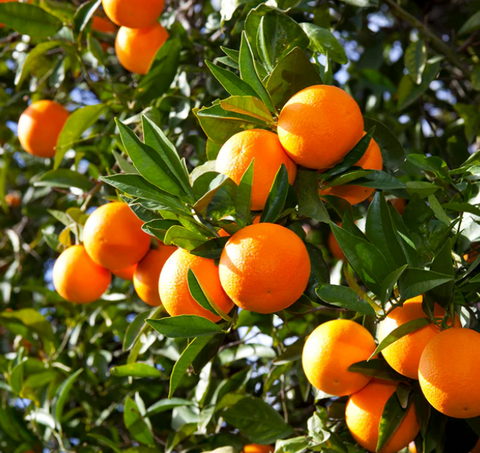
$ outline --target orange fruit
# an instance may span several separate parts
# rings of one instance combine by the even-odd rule
[[[245,445],[243,449],[243,453],[272,453],[275,451],[275,447],[271,445],[250,444],[246,445]]]
[[[137,264],[122,269],[114,270],[111,271],[113,275],[124,280],[133,281],[133,278],[135,270],[137,266]]]
[[[121,27],[117,34],[115,44],[115,49],[117,57],[121,65],[128,71],[138,74],[147,74],[158,51],[169,37],[168,31],[162,25],[158,24],[146,28],[132,29],[134,28]]]
[[[440,331],[439,327],[433,324],[428,325],[401,338],[384,349],[381,354],[392,368],[399,373],[412,379],[418,379],[418,368],[421,356],[423,351],[427,345]],[[403,306],[395,308],[379,325],[379,336],[384,338],[398,327],[412,320],[427,317],[422,307],[423,296],[418,296],[404,302]],[[434,316],[440,318],[445,315],[445,310],[437,304],[434,305]],[[457,317],[454,322],[457,327],[461,325]]]
[[[328,247],[333,257],[338,260],[345,260],[345,256],[336,239],[333,233],[334,232],[330,232],[328,238]]]
[[[375,189],[371,188],[353,185],[341,185],[339,186],[331,187],[319,190],[320,195],[330,195],[342,198],[349,202],[352,206],[364,201],[373,193]],[[365,153],[359,161],[354,165],[367,170],[382,170],[383,162],[382,155],[380,149],[374,139],[371,139],[370,143]]]
[[[477,382],[480,374],[480,334],[474,330],[454,327],[441,332],[428,343],[421,356],[418,375],[421,388],[424,395],[430,404],[441,413],[454,418],[472,418],[480,415],[480,387]]]
[[[53,281],[56,291],[65,299],[70,302],[81,304],[85,304],[90,303],[100,298],[107,289],[111,281],[111,273],[106,269],[93,262],[87,253],[83,245],[75,245],[62,252],[56,261],[53,268]]]
[[[407,205],[407,201],[404,199],[400,198],[396,198],[391,201],[392,204],[399,213],[401,215],[403,215]]]
[[[147,304],[153,306],[157,306],[161,305],[161,301],[159,293],[159,282],[160,274],[166,261],[177,249],[177,247],[164,245],[160,245],[158,249],[151,249],[143,259],[138,264],[135,271],[133,281],[137,295]]]
[[[151,26],[156,24],[164,6],[164,0],[102,0],[103,8],[109,19],[117,25],[132,28],[142,28]]]
[[[367,329],[354,321],[343,319],[339,319],[326,322],[317,327],[306,340],[302,355],[302,363],[305,374],[310,383],[318,389],[331,395],[344,396],[357,392],[369,383],[372,377],[349,371],[348,368],[355,363],[367,360],[375,350],[376,345],[373,337]]]
[[[94,211],[86,221],[83,234],[83,239],[87,252],[96,263],[111,270],[125,269],[139,262],[149,250],[151,241],[150,236],[141,229],[143,222],[135,216],[127,204],[119,202],[113,202],[101,206]]]
[[[12,208],[16,208],[20,206],[22,202],[22,198],[20,194],[17,192],[10,192],[5,195],[5,201],[8,207]]]
[[[474,448],[472,449],[471,453],[480,453],[480,439],[476,444]],[[416,453],[415,451],[414,453]]]
[[[408,445],[409,453],[417,453],[417,449],[414,441],[413,441]]]
[[[306,288],[310,274],[310,259],[304,243],[294,232],[280,225],[268,223],[261,223],[245,227],[233,235],[227,242],[221,255],[219,267],[220,280],[223,288],[236,305],[244,309],[260,313],[273,313],[285,309],[297,301]]]
[[[115,25],[107,19],[104,18],[99,16],[94,16],[92,20],[92,29],[101,33],[115,33],[117,29]]]
[[[330,168],[340,162],[362,137],[364,125],[362,114],[358,105],[354,99],[342,89],[328,85],[315,85],[307,88],[295,94],[284,106],[279,116],[277,132],[281,143],[286,152],[293,161],[302,166],[319,170]]]
[[[286,166],[289,181],[292,185],[296,176],[296,165],[286,154],[280,143],[277,135],[269,131],[257,129],[253,129],[240,132],[232,136],[222,147],[217,157],[215,170],[231,178],[238,185],[242,177],[254,158],[255,159],[253,181],[251,210],[263,210],[276,175],[282,164]]]
[[[465,255],[463,255],[463,259],[469,264],[473,263],[476,259],[478,256],[480,252],[480,243],[476,242],[475,242],[470,245],[470,247]]]
[[[364,388],[350,397],[347,403],[345,415],[347,426],[356,442],[370,452],[377,452],[378,433],[380,420],[385,406],[388,400],[396,390],[397,383],[375,379]],[[403,421],[379,453],[396,453],[407,446],[417,435],[420,429],[419,425],[413,404],[411,404]]]
[[[18,122],[18,138],[23,149],[34,156],[49,158],[55,156],[57,142],[63,127],[69,116],[69,112],[61,105],[53,101],[47,100],[41,100],[31,104],[21,115]]]
[[[165,309],[172,316],[187,314],[201,316],[215,322],[219,321],[220,317],[203,308],[192,296],[189,290],[188,281],[188,270],[191,269],[195,274],[201,285],[209,296],[215,303],[220,308],[227,313],[232,309],[233,303],[228,297],[222,288],[220,282],[218,269],[214,260],[193,255],[183,249],[178,249],[168,258],[160,274],[159,285],[160,298]]]

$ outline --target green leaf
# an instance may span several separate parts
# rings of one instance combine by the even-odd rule
[[[189,175],[185,165],[180,158],[174,146],[159,127],[149,118],[145,114],[142,117],[142,124],[145,144],[156,150],[171,171],[175,176],[187,194],[192,195],[192,192]]]
[[[405,66],[408,71],[410,76],[415,84],[419,85],[422,81],[423,72],[426,66],[427,60],[427,51],[424,39],[418,39],[417,41],[410,44],[407,48],[405,52],[404,59]]]
[[[75,382],[79,375],[84,371],[82,367],[75,372],[71,375],[61,384],[56,393],[56,400],[54,404],[52,409],[54,418],[58,429],[61,429],[61,425],[64,407],[70,395],[70,392]]]
[[[152,326],[158,332],[170,338],[190,338],[208,335],[211,336],[223,332],[221,327],[204,317],[192,315],[180,315],[172,317],[168,317],[156,320],[152,319],[147,319],[148,324]]]
[[[406,157],[408,162],[425,171],[429,171],[434,173],[440,178],[445,179],[448,175],[448,166],[444,160],[436,156],[426,156],[422,154],[410,154]]]
[[[440,61],[436,61],[432,63],[427,63],[423,73],[422,82],[418,85],[414,83],[409,75],[406,75],[402,78],[398,88],[398,109],[401,110],[409,106],[417,100],[429,87],[432,81],[436,78],[440,68]]]
[[[316,292],[319,298],[328,304],[347,309],[348,310],[352,310],[364,315],[375,316],[376,312],[369,303],[361,298],[355,291],[348,287],[333,285],[323,285],[316,288]]]
[[[66,152],[70,149],[75,147],[76,142],[81,138],[82,134],[96,123],[101,115],[107,110],[107,106],[104,104],[98,104],[94,105],[89,105],[78,109],[69,116],[59,136],[57,143],[54,165],[54,169],[58,169]]]
[[[201,233],[197,231],[193,231],[181,226],[172,226],[165,235],[164,240],[165,245],[175,245],[179,247],[184,248],[189,251],[192,250],[201,245],[208,240],[208,237]]]
[[[348,369],[348,371],[360,373],[365,375],[374,377],[380,379],[384,379],[394,381],[402,381],[406,378],[395,371],[389,366],[385,360],[381,359],[372,359],[370,360],[358,362],[352,365]]]
[[[348,261],[365,285],[379,297],[382,293],[382,283],[385,279],[394,269],[388,264],[383,255],[375,246],[364,239],[345,230],[345,220],[343,229],[332,223],[331,227],[335,237],[346,257]]]
[[[327,29],[311,23],[301,23],[300,25],[310,39],[310,43],[309,48],[314,51],[326,55],[334,61],[340,64],[345,64],[349,62],[344,49],[333,34]]]
[[[236,218],[237,224],[241,227],[245,226],[249,222],[250,218],[251,205],[252,191],[253,180],[254,176],[255,159],[252,159],[247,169],[242,176],[242,177],[238,186],[235,209],[236,213]]]
[[[480,120],[480,110],[478,105],[474,105],[458,103],[454,107],[455,110],[462,119],[464,124],[465,130],[465,136],[470,144],[479,134]]]
[[[150,416],[167,411],[177,407],[191,406],[195,406],[195,402],[189,400],[178,398],[171,398],[169,399],[163,399],[158,401],[150,406],[147,411],[147,416],[151,417]]]
[[[154,440],[151,431],[151,427],[148,418],[144,418],[141,413],[137,403],[129,396],[126,397],[124,408],[124,422],[126,427],[134,439],[139,442],[148,445],[154,445]]]
[[[291,426],[287,424],[276,410],[269,404],[258,398],[246,397],[237,402],[234,406],[223,413],[225,421],[236,428],[252,442],[262,444],[270,444],[280,439],[290,436],[293,432]]]
[[[476,30],[480,29],[480,11],[478,11],[470,17],[459,30],[457,35],[462,35],[471,33]]]
[[[428,196],[428,202],[436,218],[445,224],[445,225],[450,226],[451,220],[445,212],[442,206],[434,194]]]
[[[49,170],[33,183],[35,187],[54,187],[58,188],[69,189],[73,187],[78,188],[86,192],[90,191],[93,187],[93,185],[85,175],[80,174],[75,171],[66,169]]]
[[[121,191],[138,198],[156,203],[158,209],[167,211],[182,215],[190,215],[190,211],[178,198],[173,196],[168,193],[163,191],[146,181],[142,176],[135,174],[118,174],[110,176],[102,177],[101,180]]]
[[[311,272],[309,281],[308,288],[314,288],[320,284],[328,284],[330,280],[330,270],[323,257],[323,254],[319,247],[311,243],[307,242],[305,244],[309,255],[311,266]]]
[[[114,442],[108,438],[104,436],[98,434],[92,433],[93,434],[88,434],[88,436],[97,440],[101,443],[112,449],[115,453],[122,453],[122,450],[119,449],[116,442]]]
[[[383,166],[390,171],[395,171],[403,165],[406,156],[404,148],[394,133],[383,123],[374,118],[364,117],[364,124],[365,130],[369,130],[375,127],[374,135],[374,139],[380,148],[382,153],[383,161]]]
[[[400,294],[403,300],[406,300],[422,294],[436,287],[453,280],[453,276],[427,270],[421,269],[407,268],[399,279],[399,288]]]
[[[245,27],[246,35],[253,48],[253,53],[261,57],[266,66],[271,69],[282,58],[296,46],[305,51],[309,44],[309,40],[305,33],[296,21],[278,9],[262,4],[250,11],[245,22]]]
[[[141,142],[132,130],[121,122],[117,120],[116,122],[119,129],[121,138],[127,152],[138,172],[150,183],[168,193],[180,197],[187,197],[177,178],[170,167],[169,163],[164,160],[162,154],[157,147],[154,148]]]
[[[138,173],[135,167],[125,158],[115,150],[111,150],[115,158],[115,160],[121,170],[125,173],[129,174],[133,174]]]
[[[192,269],[189,269],[187,279],[190,293],[195,300],[197,302],[205,309],[209,311],[215,315],[220,315],[223,319],[230,320],[230,318],[214,301],[209,295],[199,280],[196,276]],[[221,330],[216,331],[218,334]]]
[[[290,186],[288,178],[288,173],[284,164],[282,164],[276,175],[275,179],[271,188],[264,208],[262,212],[260,222],[275,223],[280,217],[285,207],[285,205],[289,191]]]
[[[267,123],[273,124],[273,119],[271,114],[265,104],[256,97],[250,96],[232,96],[224,100],[220,100],[220,105],[224,110],[236,112],[243,115],[252,116]]]
[[[75,13],[73,21],[75,35],[79,36],[87,26],[90,21],[101,3],[101,0],[92,0],[82,4]]]
[[[228,70],[222,68],[206,60],[206,64],[212,73],[213,75],[228,93],[233,96],[251,96],[256,97],[258,96],[256,92],[249,84],[245,82],[232,72]]]
[[[407,181],[406,185],[407,193],[411,196],[415,194],[419,195],[421,198],[425,198],[434,193],[441,188],[437,185],[433,184],[426,181]]]
[[[39,7],[25,3],[12,2],[0,3],[0,22],[6,26],[12,28],[19,33],[28,35],[32,37],[42,39],[54,35],[59,31],[63,24],[58,18]]]
[[[379,0],[340,0],[347,4],[359,7],[377,7],[379,4]]]
[[[11,323],[20,323],[31,331],[36,333],[44,339],[53,342],[55,338],[53,332],[51,323],[40,313],[36,310],[32,308],[24,308],[18,310],[0,312],[0,323],[4,324]]]
[[[388,173],[376,170],[356,170],[342,175],[329,183],[329,186],[334,187],[338,185],[349,184],[385,190],[405,189],[406,185],[401,181]]]
[[[369,206],[366,221],[366,235],[370,242],[378,248],[392,269],[397,269],[408,263],[402,247],[400,238],[395,228],[391,217],[389,208],[386,202],[383,193],[377,192],[373,200]]]
[[[401,325],[388,334],[379,344],[371,356],[370,359],[376,355],[388,346],[392,344],[401,338],[426,326],[430,323],[430,319],[426,318],[418,318],[407,322]]]
[[[216,260],[221,258],[220,257],[225,245],[229,238],[227,237],[222,237],[216,238],[211,239],[190,251],[191,254],[202,257],[212,259]]]
[[[111,375],[117,377],[126,377],[149,378],[160,378],[161,374],[159,370],[145,363],[140,363],[138,362],[129,364],[112,367],[110,370]]]
[[[201,336],[203,337],[198,337],[192,340],[184,350],[174,366],[172,372],[170,379],[169,398],[171,398],[190,365],[191,365],[193,361],[212,338],[211,336]]]
[[[318,171],[299,168],[294,186],[297,195],[298,205],[298,212],[301,214],[321,222],[328,223],[330,219],[329,215],[324,205],[319,196],[318,189]]]
[[[381,299],[382,307],[386,303],[399,279],[403,273],[407,268],[409,264],[406,264],[393,271],[386,277],[382,283],[382,293],[380,297]],[[403,250],[403,245],[401,245]]]
[[[275,453],[301,453],[305,451],[309,447],[310,443],[306,436],[299,436],[301,437],[296,437],[285,440],[280,440],[276,442],[275,447]]]
[[[270,111],[274,113],[276,112],[273,102],[268,92],[262,82],[258,74],[256,67],[256,63],[254,59],[252,50],[247,38],[245,32],[242,32],[242,39],[241,37],[239,64],[241,79],[251,86]]]
[[[130,350],[138,340],[141,334],[150,329],[148,323],[147,325],[145,320],[148,318],[153,319],[157,319],[158,315],[159,317],[163,311],[163,307],[157,307],[143,312],[138,314],[128,327],[125,333],[125,336],[123,342],[123,350],[126,351]]]
[[[314,66],[302,50],[296,47],[278,62],[267,81],[266,87],[269,92],[275,105],[280,108],[296,93],[307,87],[314,85],[321,84],[322,80]]]
[[[381,450],[391,438],[402,422],[407,414],[407,410],[404,410],[401,405],[397,396],[396,392],[394,392],[387,401],[383,410],[379,425],[379,430],[377,446],[377,451]]]
[[[55,40],[43,42],[39,44],[29,52],[22,66],[20,71],[17,71],[15,83],[19,89],[26,78],[33,69],[40,56],[44,55],[47,52],[58,47],[66,47],[69,45],[63,41]]]
[[[449,202],[451,203],[446,203],[441,206],[445,209],[450,210],[458,212],[468,212],[478,216],[480,216],[480,208],[471,204],[467,202]]]
[[[148,103],[155,99],[159,98],[167,92],[176,75],[180,60],[182,45],[180,39],[168,39],[160,48],[157,53],[147,74],[141,78],[134,95],[137,100],[144,104]]]

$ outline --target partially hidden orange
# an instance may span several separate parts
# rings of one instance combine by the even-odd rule
[[[134,274],[137,264],[122,269],[114,270],[111,271],[113,275],[124,280],[131,281],[133,281],[133,278]]]
[[[257,129],[253,129],[240,132],[232,136],[222,147],[216,159],[216,171],[226,175],[238,185],[253,159],[254,161],[251,210],[263,210],[276,175],[282,164],[286,167],[290,184],[294,183],[296,176],[296,165],[286,154],[280,143],[277,135],[269,131]]]
[[[281,143],[286,152],[293,161],[305,167],[320,170],[328,169],[340,162],[362,137],[364,126],[361,110],[355,100],[342,89],[329,85],[315,85],[307,88],[295,94],[284,106],[279,116],[277,132]]]
[[[352,394],[360,390],[368,384],[372,378],[363,374],[349,371],[348,368],[355,363],[367,360],[375,350],[376,345],[373,337],[367,329],[354,321],[343,319],[339,319],[326,322],[317,327],[308,337],[303,349],[302,358],[303,369],[308,380],[314,387],[330,395],[343,396]]]
[[[354,205],[364,201],[373,193],[375,189],[356,185],[350,185],[346,184],[318,190],[321,196],[329,195],[341,198],[347,201],[352,205]],[[359,161],[354,165],[367,170],[382,170],[383,162],[381,151],[374,139],[371,139],[370,143],[365,153]]]
[[[424,349],[433,337],[440,333],[440,328],[434,324],[430,324],[422,328],[404,336],[387,347],[382,352],[383,357],[394,370],[403,375],[412,379],[418,379],[418,368],[421,356]],[[387,317],[380,323],[378,333],[381,340],[397,328],[406,323],[414,320],[427,317],[422,307],[423,296],[418,296],[404,302],[403,306],[398,307],[391,311]],[[445,314],[445,310],[437,304],[434,305],[434,316],[441,319]],[[457,327],[461,326],[457,316],[454,323]]]
[[[219,267],[220,280],[223,288],[236,305],[244,309],[260,313],[273,313],[285,309],[298,300],[306,288],[309,279],[311,266],[309,257],[305,244],[294,232],[280,225],[269,223],[261,223],[245,227],[230,237],[222,252]]]
[[[70,302],[80,304],[85,304],[90,303],[100,298],[107,289],[111,281],[111,273],[106,269],[93,262],[87,253],[83,245],[76,245],[70,247],[60,254],[53,267],[53,281],[56,291],[65,299]]]
[[[143,75],[147,74],[152,64],[156,54],[169,37],[168,31],[162,25],[158,24],[149,27],[137,29],[122,27],[118,31],[115,43],[115,49],[117,57],[121,65],[127,70],[134,73]]]
[[[134,287],[138,296],[147,304],[151,306],[157,306],[161,305],[161,301],[159,291],[159,282],[160,274],[167,260],[177,249],[177,247],[164,245],[160,245],[157,249],[151,249],[144,258],[140,261],[136,267],[133,279]]]
[[[143,223],[133,212],[126,203],[112,202],[99,207],[90,215],[85,224],[83,235],[84,244],[87,252],[96,263],[110,270],[124,269],[138,263],[146,254],[150,247],[151,237],[141,229]]]
[[[178,249],[168,258],[160,274],[159,285],[160,298],[165,309],[171,316],[184,315],[194,315],[201,316],[215,322],[219,321],[220,317],[214,314],[200,305],[191,295],[188,284],[188,270],[192,270],[203,288],[208,295],[220,309],[227,313],[232,309],[233,303],[226,294],[220,283],[219,272],[214,260],[194,255],[183,249]]]
[[[115,33],[117,29],[115,25],[107,19],[103,17],[99,16],[94,16],[92,20],[92,29],[101,33]]]
[[[409,445],[415,438],[419,432],[420,428],[413,404],[410,405],[404,418],[397,429],[382,449],[378,452],[377,447],[379,427],[380,422],[386,403],[396,390],[398,383],[375,379],[364,388],[350,397],[347,403],[345,415],[346,423],[352,435],[357,443],[370,452],[387,453],[396,453]]]
[[[61,105],[53,101],[47,100],[41,100],[31,104],[21,115],[18,122],[18,138],[24,150],[37,157],[50,158],[55,155],[57,142],[64,125],[69,116],[69,112]]]
[[[441,413],[450,417],[463,419],[476,417],[480,415],[480,387],[477,382],[480,374],[480,333],[468,328],[457,328],[453,327],[441,332],[428,343],[421,355],[418,374],[419,382],[423,393],[428,402]]]
[[[151,26],[156,24],[164,6],[164,0],[102,0],[103,7],[104,11],[111,21],[120,26],[132,28],[142,28]]]
[[[245,445],[243,449],[243,453],[273,453],[275,449],[275,447],[271,445],[250,444],[246,445]]]

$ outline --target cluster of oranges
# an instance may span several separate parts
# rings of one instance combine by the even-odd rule
[[[117,57],[124,68],[131,72],[144,75],[148,72],[157,52],[169,37],[168,31],[157,22],[164,6],[164,0],[137,0],[133,2],[129,0],[102,0],[104,12],[111,21],[120,27],[116,36],[115,49]]]
[[[307,339],[302,356],[302,364],[308,380],[316,388],[331,395],[340,396],[349,396],[345,411],[346,423],[354,439],[368,451],[377,452],[379,426],[385,405],[391,396],[396,392],[399,382],[378,379],[348,370],[351,365],[369,359],[376,350],[374,338],[366,328],[351,320],[340,319],[327,322],[317,327]],[[470,329],[462,328],[456,316],[453,322],[446,322],[443,332],[438,325],[432,323],[403,337],[386,347],[382,352],[383,357],[394,370],[405,377],[419,381],[424,396],[433,407],[445,415],[456,418],[472,418],[480,415],[480,391],[475,381],[480,371],[479,351],[480,345],[480,334]],[[426,316],[422,307],[423,296],[405,301],[403,305],[393,309],[379,326],[379,337],[384,337],[403,324]],[[413,403],[411,404],[401,424],[379,452],[384,453],[394,453],[404,448],[415,439],[420,429]],[[436,321],[445,318],[445,312],[442,307],[435,305],[434,314]]]

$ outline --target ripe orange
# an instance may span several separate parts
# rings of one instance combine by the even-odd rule
[[[104,18],[99,16],[94,16],[92,22],[92,29],[101,33],[115,33],[117,29],[115,25],[107,19]]]
[[[92,213],[85,224],[83,236],[85,247],[89,255],[96,263],[111,270],[124,269],[137,263],[145,256],[149,249],[151,241],[150,236],[141,229],[143,222],[136,217],[127,204],[119,202],[113,202],[101,206]]]
[[[244,309],[260,313],[273,313],[284,309],[296,302],[306,288],[310,274],[310,259],[304,243],[294,232],[280,225],[268,223],[261,223],[245,227],[233,235],[227,242],[221,255],[219,269],[220,279],[223,289],[236,305]]]
[[[133,278],[135,270],[137,266],[137,264],[122,269],[114,270],[111,271],[113,275],[124,280],[133,281]]]
[[[479,242],[475,242],[470,245],[470,246],[466,254],[463,255],[463,259],[469,264],[470,264],[474,262],[478,256],[480,252],[480,244]]]
[[[220,321],[220,317],[215,315],[198,304],[192,296],[189,290],[188,283],[188,270],[191,269],[195,274],[200,283],[209,296],[224,312],[228,313],[233,306],[233,302],[227,296],[221,286],[219,276],[219,272],[214,260],[193,255],[183,249],[178,249],[167,260],[160,274],[159,285],[160,299],[167,312],[172,316],[187,314],[202,316],[214,322]]]
[[[330,195],[342,198],[349,202],[352,206],[364,201],[374,192],[373,188],[351,185],[339,185],[341,186],[330,187],[319,191],[320,195]],[[359,161],[354,165],[367,170],[382,170],[383,162],[382,155],[380,149],[374,139],[371,139],[370,143],[365,153]]]
[[[477,382],[480,374],[480,334],[473,330],[465,328],[450,328],[436,335],[426,346],[421,356],[418,375],[421,388],[428,402],[436,409],[447,416],[457,418],[472,418],[480,415],[480,387]]]
[[[423,351],[427,345],[441,330],[435,324],[430,324],[401,338],[383,350],[382,355],[391,367],[399,373],[412,379],[418,379],[418,368],[421,356]],[[379,330],[379,336],[384,338],[398,327],[406,323],[415,319],[423,318],[427,316],[422,308],[423,296],[418,296],[404,302],[403,307],[397,307],[380,323]],[[445,310],[435,303],[434,312],[435,317],[443,317],[445,314]],[[454,324],[458,327],[461,326],[457,317]]]
[[[164,0],[102,0],[103,8],[109,19],[117,25],[132,28],[142,28],[151,26],[156,24],[164,6]]]
[[[346,408],[346,423],[352,435],[357,443],[370,452],[377,452],[378,433],[380,420],[386,403],[391,396],[396,391],[397,383],[375,379],[359,392],[352,395],[349,399]],[[409,408],[405,417],[398,428],[379,453],[395,453],[404,448],[417,436],[420,428],[413,403]]]
[[[262,210],[265,205],[268,195],[276,175],[282,164],[286,166],[290,184],[294,182],[296,175],[296,165],[285,153],[276,134],[265,130],[255,129],[240,132],[231,137],[222,147],[217,157],[215,170],[231,178],[238,185],[242,177],[254,158],[255,159],[252,192],[252,210]]]
[[[314,330],[307,339],[302,354],[302,363],[305,374],[310,383],[319,390],[332,395],[343,396],[357,392],[368,384],[372,378],[363,374],[347,371],[351,365],[368,359],[375,350],[376,346],[373,337],[367,329],[354,321],[343,319],[339,319],[323,323]]]
[[[392,204],[399,213],[401,215],[403,215],[407,205],[407,201],[404,199],[400,198],[396,198],[390,202],[392,203]]]
[[[93,262],[87,253],[83,245],[75,245],[62,252],[56,261],[53,270],[53,281],[56,291],[65,299],[70,302],[81,304],[90,303],[100,298],[107,289],[111,281],[111,273],[106,269]]]
[[[295,94],[284,106],[279,117],[277,130],[280,141],[286,152],[294,162],[305,167],[321,170],[329,168],[340,162],[362,137],[364,125],[362,114],[358,105],[354,99],[342,89],[328,85],[315,85],[307,88]]]
[[[480,440],[478,441],[477,442],[475,446],[471,452],[472,453],[480,453]],[[415,451],[414,453],[416,453]]]
[[[69,116],[69,112],[61,105],[53,101],[47,100],[42,100],[32,103],[21,115],[18,122],[18,138],[24,150],[35,156],[49,158],[54,156],[58,138],[63,127]]]
[[[245,445],[243,449],[243,453],[273,453],[275,449],[275,447],[270,445],[250,444],[246,445]]]
[[[128,71],[142,75],[147,74],[158,51],[169,37],[168,31],[162,25],[158,24],[146,28],[132,29],[134,28],[121,27],[118,32],[115,43],[115,51],[121,65]]]
[[[152,249],[147,254],[138,264],[135,271],[133,281],[137,295],[147,304],[153,306],[157,306],[161,305],[161,301],[159,291],[159,282],[160,274],[166,261],[177,249],[177,247],[164,245],[160,245],[158,249]]]

